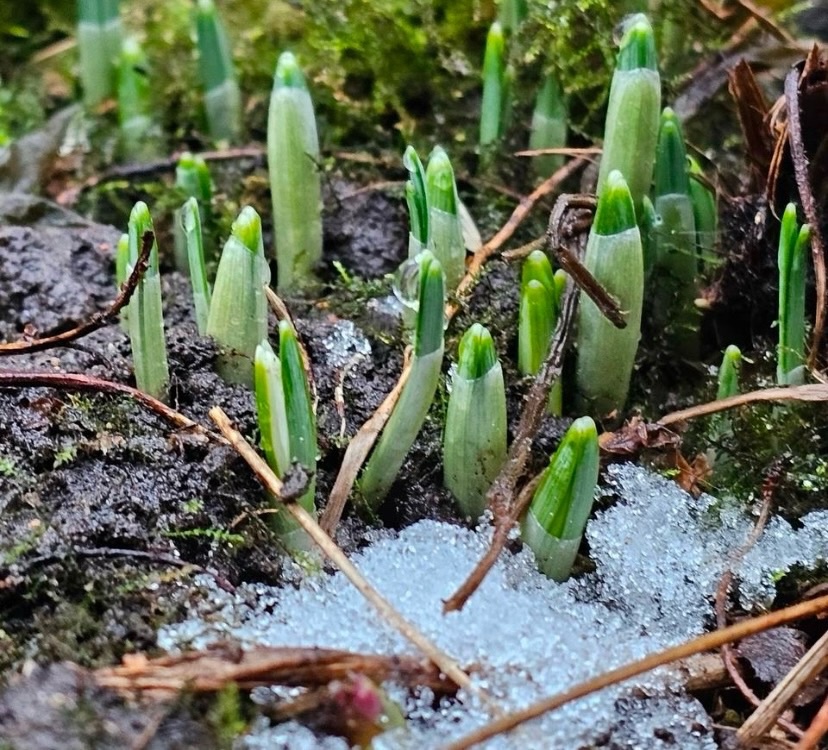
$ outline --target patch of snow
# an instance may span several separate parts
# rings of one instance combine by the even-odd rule
[[[538,574],[530,551],[503,555],[463,611],[442,615],[442,603],[466,577],[488,545],[492,531],[487,527],[474,531],[434,521],[422,521],[394,535],[384,532],[353,560],[363,573],[405,616],[462,665],[478,665],[473,679],[506,711],[515,710],[613,668],[701,634],[712,622],[712,595],[733,551],[742,545],[752,527],[752,519],[707,495],[694,500],[668,480],[633,465],[609,466],[607,487],[619,499],[590,522],[586,531],[596,572],[559,585]],[[315,646],[384,654],[413,653],[413,647],[381,620],[342,574],[308,577],[295,587],[276,588],[251,584],[230,595],[216,588],[210,578],[200,581],[209,594],[182,623],[164,629],[158,643],[165,649],[202,648],[218,639],[234,638],[244,645]],[[684,750],[711,750],[716,747],[709,718],[696,700],[682,693],[680,674],[667,667],[587,697],[483,745],[487,748],[571,748],[608,739],[618,748],[680,747]],[[748,603],[772,593],[773,576],[795,564],[810,564],[828,550],[828,512],[808,515],[797,532],[776,518],[736,572]],[[475,696],[464,694],[435,703],[429,690],[414,696],[388,685],[407,713],[408,727],[382,735],[373,742],[377,750],[438,747],[486,722],[491,717]],[[239,747],[248,750],[286,747],[333,748],[318,739],[315,744],[283,744],[284,731],[305,735],[297,725],[272,727],[262,722]]]

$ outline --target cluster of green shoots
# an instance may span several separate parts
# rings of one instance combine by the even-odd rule
[[[153,117],[149,63],[138,40],[134,37],[123,37],[118,0],[78,0],[78,16],[77,35],[80,63],[80,75],[85,105],[93,109],[112,96],[117,98],[122,152],[127,158],[138,159],[148,154],[156,126]],[[197,45],[200,78],[204,94],[204,106],[208,133],[215,141],[235,141],[240,136],[242,127],[242,103],[227,35],[212,0],[196,0],[193,21]]]
[[[611,85],[595,214],[582,263],[617,303],[627,325],[618,329],[589,297],[582,295],[576,318],[576,362],[569,394],[558,380],[548,393],[548,411],[561,415],[565,402],[581,414],[600,416],[625,408],[646,306],[655,323],[668,330],[670,346],[684,359],[698,358],[698,316],[693,304],[701,261],[713,246],[716,230],[716,199],[686,151],[679,121],[671,108],[661,109],[661,90],[652,28],[643,14],[628,19]],[[318,443],[306,361],[291,321],[279,322],[277,352],[270,341],[267,298],[271,271],[257,211],[243,207],[223,248],[212,288],[206,275],[204,224],[210,222],[212,184],[204,159],[184,153],[176,171],[176,187],[188,198],[176,215],[175,262],[190,278],[199,333],[211,337],[218,348],[217,369],[225,380],[254,389],[262,449],[279,478],[299,469],[311,478],[301,504],[313,512]],[[412,146],[402,158],[409,175],[405,190],[409,214],[408,271],[416,291],[409,302],[414,354],[402,392],[359,480],[359,508],[373,516],[387,497],[436,397],[443,368],[446,301],[465,273],[464,213],[448,153],[437,145],[425,166]],[[290,295],[309,283],[323,252],[318,138],[311,97],[295,57],[286,51],[276,65],[267,126],[278,292]],[[444,482],[465,518],[476,522],[485,512],[489,490],[507,459],[508,436],[504,375],[490,331],[476,322],[463,334],[450,384],[443,439]],[[597,428],[589,415],[574,420],[540,478],[520,528],[545,574],[560,580],[570,573],[591,508],[599,469]],[[535,377],[549,355],[569,279],[562,270],[555,271],[546,253],[535,250],[524,261],[519,292],[518,371]],[[780,237],[779,383],[801,383],[804,359],[804,260],[809,227],[798,227],[795,207],[787,207]],[[149,265],[122,319],[131,337],[138,388],[164,399],[169,388],[157,248],[153,245]],[[490,148],[503,135],[508,93],[504,31],[521,22],[520,2],[491,29],[485,54],[481,146]],[[198,1],[199,44],[213,44],[214,55],[203,71],[215,119],[228,135],[233,131],[228,102],[238,99],[238,86],[212,68],[217,59],[229,60],[226,38],[209,1]],[[548,76],[542,84],[532,128],[533,146],[564,145],[566,131],[565,108],[560,83]],[[135,205],[116,260],[119,284],[126,279],[153,224],[145,203]],[[308,539],[287,514],[274,514],[274,527],[285,548],[296,555],[308,550]],[[740,351],[729,346],[720,369],[719,397],[737,393]]]

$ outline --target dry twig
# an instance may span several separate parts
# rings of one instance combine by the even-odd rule
[[[89,320],[70,330],[55,335],[32,340],[25,340],[6,343],[0,343],[0,357],[5,356],[31,353],[69,344],[107,325],[115,320],[120,312],[128,303],[147,267],[154,238],[152,231],[146,231],[142,237],[141,249],[136,263],[131,274],[108,309],[94,314]]]
[[[715,631],[617,668],[574,686],[566,691],[547,698],[521,710],[495,720],[447,746],[443,750],[465,750],[498,735],[508,732],[522,724],[576,700],[664,665],[706,651],[719,648],[723,643],[732,643],[758,633],[807,617],[828,611],[828,595],[764,615],[746,620],[721,630]]]

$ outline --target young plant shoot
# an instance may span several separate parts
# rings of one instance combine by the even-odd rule
[[[697,250],[703,263],[710,263],[714,257],[718,227],[718,217],[715,192],[703,181],[704,174],[698,162],[688,154],[689,192],[692,204],[696,235]]]
[[[425,251],[418,256],[419,270],[419,303],[415,330],[414,353],[409,376],[398,401],[367,464],[362,476],[361,487],[364,506],[372,513],[376,510],[389,491],[424,421],[435,394],[440,376],[443,352],[445,282],[441,264],[430,251]]]
[[[559,283],[556,279],[549,261],[544,252],[537,250],[531,253],[523,264],[520,295],[518,341],[518,370],[525,375],[536,375],[545,360],[557,322],[559,299],[558,289]],[[550,413],[561,414],[561,381],[555,381],[550,392],[549,405]]]
[[[200,210],[200,223],[205,224],[209,214],[212,197],[212,182],[208,166],[202,157],[186,152],[180,156],[176,169],[176,186],[186,198],[195,198]],[[189,261],[187,239],[184,232],[181,216],[181,208],[176,213],[174,225],[175,251],[175,262],[178,270],[185,273],[189,273]]]
[[[136,383],[138,389],[160,400],[166,399],[169,376],[164,328],[157,244],[154,238],[147,269],[135,290],[128,306],[128,321]],[[126,276],[130,275],[139,257],[144,232],[155,232],[148,207],[144,202],[137,202],[131,211],[128,228],[128,260]]]
[[[453,169],[447,153],[438,145],[430,155],[426,172],[426,184],[427,204],[429,208],[429,248],[441,265],[444,273],[446,286],[450,291],[454,291],[465,273],[465,250],[458,210],[458,198]]]
[[[496,21],[491,26],[487,36],[483,67],[483,85],[480,126],[480,146],[484,148],[489,147],[498,140],[503,133],[504,126],[503,115],[506,104],[505,96],[505,77],[506,73],[505,56],[505,43],[503,31],[500,23]]]
[[[734,396],[739,393],[739,379],[742,356],[741,351],[736,345],[729,345],[724,352],[723,359],[718,374],[718,385],[716,398],[720,400]]]
[[[207,329],[211,299],[211,291],[206,272],[200,207],[196,198],[191,197],[184,204],[179,213],[180,228],[183,234],[194,303],[196,321],[199,334],[203,336],[207,335]]]
[[[658,132],[661,91],[653,30],[645,15],[636,14],[627,21],[627,27],[622,39],[610,90],[597,190],[599,199],[604,190],[610,173],[615,170],[620,171],[627,181],[637,216],[640,215],[642,198],[648,193],[652,179],[653,165]]]
[[[137,160],[148,157],[152,151],[152,140],[153,121],[151,116],[150,85],[149,73],[146,56],[137,40],[131,36],[124,40],[118,64],[117,98],[122,151],[128,158]]]
[[[278,58],[269,108],[268,131],[268,164],[271,188],[279,291],[284,294],[293,292],[312,276],[312,271],[321,258],[322,249],[321,193],[319,172],[317,166],[320,153],[313,105],[303,75],[293,54],[285,52]]]
[[[241,93],[236,79],[230,46],[226,32],[212,0],[197,0],[196,15],[196,29],[200,76],[204,90],[206,115],[209,134],[215,141],[235,141],[240,135],[242,122]]]
[[[224,246],[218,266],[213,294],[209,308],[207,334],[215,340],[220,350],[217,360],[217,370],[227,382],[253,385],[253,361],[257,345],[267,336],[267,307],[265,288],[270,282],[270,270],[264,254],[260,216],[251,206],[245,206],[231,227],[231,235]]]
[[[796,206],[789,202],[784,212],[781,225],[778,253],[779,283],[777,370],[777,380],[780,385],[801,385],[805,378],[805,297],[806,251],[810,241],[810,228],[808,224],[798,226]]]
[[[630,190],[621,174],[616,171],[609,175],[604,189],[599,198],[595,217],[588,240],[584,263],[599,283],[617,300],[626,320],[627,326],[620,330],[607,320],[592,300],[583,295],[580,300],[577,318],[577,343],[576,390],[580,405],[591,413],[602,415],[623,407],[626,401],[640,335],[641,315],[643,299],[643,274],[642,247]]]
[[[316,454],[317,450],[315,417],[312,408],[309,388],[295,331],[289,322],[283,321],[279,327],[280,341],[278,358],[265,339],[256,348],[254,375],[257,412],[263,450],[270,466],[281,479],[293,464],[299,464],[311,478],[310,487],[298,502],[310,513],[314,512]],[[305,533],[287,512],[272,515],[274,530],[289,553],[308,552],[313,546]]]
[[[528,13],[527,0],[500,0],[498,12],[498,20],[504,31],[511,32],[515,32]]]
[[[556,148],[562,148],[566,146],[568,126],[568,107],[563,91],[558,80],[550,73],[545,77],[543,85],[538,95],[532,117],[529,144],[529,148],[533,150]],[[564,164],[564,155],[547,154],[533,157],[533,168],[539,177],[546,179]]]
[[[77,40],[80,59],[80,75],[83,92],[84,104],[90,109],[114,94],[116,78],[115,65],[121,51],[121,28],[118,0],[78,0]]]
[[[684,141],[678,120],[672,109],[666,107],[661,115],[655,170],[655,211],[660,220],[655,230],[653,246],[654,252],[653,318],[656,325],[666,330],[671,348],[683,358],[692,361],[699,360],[699,315],[694,303],[697,296],[698,263],[696,245],[696,231]]]
[[[121,287],[128,278],[127,270],[130,264],[129,257],[129,237],[128,233],[123,233],[119,239],[116,247],[115,264],[116,285],[119,291]],[[121,328],[128,334],[129,333],[128,318],[128,314],[129,304],[121,309],[119,316]]]
[[[539,569],[550,578],[557,581],[564,581],[570,574],[592,506],[599,470],[599,451],[596,425],[590,417],[581,417],[573,422],[565,434],[542,476],[522,523],[521,533],[523,540],[534,552]]]
[[[409,214],[409,258],[415,258],[422,250],[426,249],[429,235],[429,210],[426,189],[426,173],[418,154],[412,146],[408,146],[404,152],[403,161],[405,167],[410,174],[405,187],[406,200]]]
[[[486,494],[505,461],[507,449],[507,419],[504,380],[491,335],[485,327],[474,323],[460,341],[457,369],[452,379],[443,443],[444,483],[454,496],[463,514],[472,521],[479,519],[486,507]]]

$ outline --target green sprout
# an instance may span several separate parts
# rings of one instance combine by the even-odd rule
[[[148,207],[144,202],[137,202],[131,211],[128,228],[128,261],[126,272],[127,278],[138,259],[144,234],[148,232],[153,232],[153,243],[146,271],[139,282],[129,303],[128,320],[136,383],[138,389],[160,400],[166,399],[169,376],[164,329],[161,288],[158,260],[158,248],[155,240],[153,224]]]
[[[406,199],[409,215],[409,258],[414,258],[427,247],[429,232],[429,211],[426,187],[426,176],[424,167],[415,149],[409,145],[406,149],[403,156],[403,163],[409,174],[405,189]]]
[[[189,152],[185,152],[180,157],[176,167],[176,186],[186,198],[195,198],[199,207],[201,224],[206,223],[212,198],[212,182],[208,166],[202,156],[195,156]],[[175,231],[175,262],[178,271],[189,273],[188,247],[181,218],[181,210],[176,211],[176,218],[174,223]]]
[[[150,82],[147,60],[143,50],[135,38],[129,37],[124,40],[118,63],[117,89],[118,109],[122,150],[127,157],[137,159],[145,157],[150,151],[153,122],[151,115],[152,107],[150,97]]]
[[[313,105],[301,70],[293,53],[285,52],[278,58],[269,108],[268,131],[268,163],[271,188],[279,290],[282,294],[292,292],[310,277],[322,254],[321,189],[317,164],[320,153]]]
[[[449,290],[455,290],[465,272],[465,250],[458,206],[459,202],[453,169],[448,156],[442,147],[436,146],[430,155],[426,172],[426,184],[427,204],[429,208],[429,249],[440,263],[445,274],[445,281]]]
[[[295,331],[289,322],[283,321],[279,327],[280,341],[278,358],[267,341],[263,340],[257,347],[255,356],[254,377],[256,404],[262,447],[269,465],[281,479],[295,462],[312,477],[315,473],[317,448],[315,418],[311,404],[310,392]],[[289,514],[283,511],[272,515],[274,529],[285,548],[292,553],[309,551],[312,545],[306,534]],[[310,514],[314,512],[315,482],[312,478],[309,489],[298,501]]]
[[[528,14],[527,0],[500,0],[498,11],[498,20],[504,31],[515,32]]]
[[[599,450],[596,426],[590,417],[581,417],[572,423],[544,471],[522,523],[521,532],[523,540],[534,552],[539,569],[547,576],[558,581],[564,581],[570,574],[592,506],[599,472]]]
[[[552,337],[557,323],[561,286],[565,281],[562,271],[554,275],[550,263],[545,253],[537,249],[529,255],[523,265],[520,294],[518,336],[518,370],[525,375],[536,375],[547,356]],[[560,415],[562,395],[560,380],[552,385],[549,400],[549,412]]]
[[[741,366],[742,356],[741,350],[735,345],[729,345],[724,352],[722,362],[718,374],[717,399],[725,399],[739,394],[739,378]]]
[[[504,130],[504,108],[506,107],[505,84],[506,67],[505,62],[505,42],[502,28],[499,22],[495,21],[491,26],[487,35],[484,57],[483,70],[483,91],[482,96],[479,140],[481,147],[490,146],[500,138]]]
[[[390,489],[425,419],[434,397],[440,377],[443,353],[445,282],[441,264],[430,251],[425,251],[418,256],[419,274],[419,300],[415,330],[414,353],[408,380],[362,475],[361,486],[363,502],[368,511],[375,511]]]
[[[718,228],[718,215],[716,201],[716,195],[703,180],[704,174],[699,164],[693,157],[688,155],[689,192],[693,208],[693,212],[696,234],[697,249],[702,259],[708,262],[715,257],[715,251]]]
[[[129,257],[129,237],[128,233],[123,233],[120,237],[116,246],[115,263],[115,271],[116,285],[119,290],[126,281],[128,277],[127,270],[130,262]],[[119,318],[121,327],[127,334],[129,332],[128,321],[128,314],[129,304],[121,309]]]
[[[265,289],[270,280],[270,272],[264,253],[260,216],[251,206],[245,206],[231,227],[231,235],[224,246],[217,271],[207,324],[207,334],[215,340],[221,350],[216,364],[220,374],[227,382],[251,385],[253,381],[253,361],[257,345],[267,336],[267,305]]]
[[[115,62],[121,51],[121,27],[118,0],[78,0],[78,11],[77,38],[80,60],[80,74],[85,105],[89,108],[95,107],[114,93],[116,79]]]
[[[641,237],[636,223],[631,193],[622,175],[616,171],[608,176],[605,188],[599,198],[595,217],[588,240],[584,263],[595,278],[617,301],[625,316],[626,328],[619,329],[609,322],[591,299],[581,296],[577,318],[577,345],[576,388],[580,404],[593,413],[604,414],[623,407],[626,401],[640,335],[641,315],[643,299],[643,267]]]
[[[178,213],[180,228],[184,236],[185,249],[188,261],[189,274],[193,295],[197,328],[200,335],[207,335],[207,330],[211,300],[211,291],[206,272],[200,207],[195,197],[190,197],[185,203]]]
[[[568,120],[568,107],[564,93],[556,77],[550,74],[545,77],[543,85],[538,94],[531,122],[529,148],[534,150],[565,147],[567,142]],[[564,155],[547,154],[533,157],[533,168],[538,176],[545,179],[562,166],[564,162]]]
[[[663,109],[660,123],[655,170],[655,211],[660,220],[653,235],[654,263],[653,268],[657,278],[653,291],[653,318],[656,325],[667,329],[671,346],[684,358],[693,361],[699,358],[699,315],[694,303],[697,296],[697,282],[698,266],[696,244],[696,232],[684,141],[678,119],[670,107]]]
[[[464,516],[475,522],[485,510],[486,494],[505,461],[507,448],[507,420],[504,379],[491,334],[481,324],[474,324],[467,331],[460,342],[457,368],[451,382],[451,393],[446,416],[443,444],[444,483],[454,496]]]
[[[610,89],[597,191],[600,198],[612,171],[619,170],[627,181],[637,215],[640,215],[642,199],[648,193],[652,179],[653,165],[658,132],[661,89],[652,27],[644,14],[637,14],[629,18],[621,43]]]
[[[195,19],[200,75],[205,94],[205,108],[209,134],[216,141],[232,141],[238,138],[242,127],[241,94],[236,78],[230,45],[223,25],[212,0],[197,0]]]
[[[777,352],[777,382],[781,385],[798,385],[804,383],[805,371],[805,293],[806,251],[810,241],[810,228],[809,224],[798,225],[796,206],[789,202],[784,212],[781,225],[778,251],[779,289],[778,323],[779,333]]]

